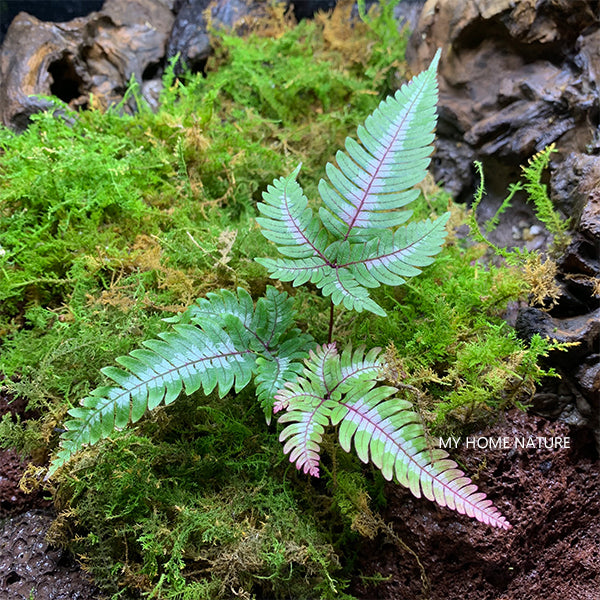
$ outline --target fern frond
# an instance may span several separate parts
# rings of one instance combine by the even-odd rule
[[[385,310],[371,299],[366,287],[359,282],[352,270],[342,267],[337,267],[317,282],[317,286],[322,289],[324,296],[331,296],[332,302],[336,305],[343,304],[345,308],[359,312],[366,310],[371,312],[380,316],[386,316]]]
[[[340,357],[333,343],[311,352],[304,375],[280,391],[276,397],[275,410],[287,410],[278,420],[286,425],[280,436],[280,441],[285,441],[284,450],[300,470],[315,476],[319,475],[320,446],[326,426],[339,426],[339,442],[345,451],[350,452],[354,444],[358,457],[365,463],[371,461],[388,481],[394,479],[408,488],[417,497],[423,496],[439,504],[465,514],[489,525],[509,529],[510,525],[485,495],[478,490],[442,449],[430,449],[419,416],[413,409],[410,402],[396,397],[397,388],[377,384],[381,366],[378,348],[364,356],[364,349],[360,348],[353,353],[348,347]]]
[[[278,418],[279,423],[290,423],[282,432],[279,438],[280,442],[285,442],[283,450],[285,454],[290,453],[290,461],[296,464],[297,469],[303,469],[304,473],[319,477],[320,445],[325,428],[330,422],[330,413],[338,404],[333,400],[327,400],[323,389],[300,377],[297,382],[288,382],[284,391],[277,398],[282,404],[287,403],[294,407]]]
[[[284,282],[292,282],[295,288],[308,282],[318,283],[325,277],[331,276],[334,268],[332,264],[327,262],[327,259],[319,256],[314,256],[300,259],[282,259],[256,258],[255,260],[264,266],[268,269],[272,277]]]
[[[379,357],[381,353],[381,348],[377,347],[371,349],[365,355],[365,346],[361,345],[352,353],[352,345],[347,345],[343,351],[339,363],[338,386],[343,394],[354,385],[357,381],[379,379],[382,373],[382,363]]]
[[[257,398],[265,413],[266,420],[270,423],[275,393],[287,382],[294,380],[302,370],[303,360],[307,355],[307,351],[314,345],[314,341],[310,335],[302,333],[298,328],[292,326],[294,322],[293,299],[286,294],[278,291],[273,286],[268,286],[264,297],[258,299],[255,309],[250,296],[243,288],[238,288],[237,298],[232,292],[224,291],[220,294],[209,293],[206,299],[199,299],[190,311],[192,321],[199,325],[207,318],[221,322],[228,332],[241,327],[238,339],[240,343],[257,352],[255,383]],[[232,319],[239,318],[239,325]]]
[[[367,288],[374,288],[382,284],[401,285],[407,278],[420,274],[420,268],[431,264],[434,255],[440,252],[446,234],[445,225],[450,214],[446,214],[433,221],[411,223],[394,231],[382,230],[378,236],[366,241],[352,244],[347,241],[336,241],[329,245],[324,253],[335,258],[326,265],[321,258],[315,257],[298,260],[286,259],[259,259],[261,263],[269,269],[272,275],[283,281],[292,281],[295,286],[310,281],[323,291],[324,296],[331,296],[334,305],[343,304],[347,309],[359,312],[366,310],[382,316],[386,315],[385,311],[371,299]]]
[[[286,294],[269,287],[265,296],[258,301],[255,308],[249,294],[240,288],[236,295],[226,289],[200,300],[183,315],[168,320],[174,323],[172,330],[158,335],[159,339],[144,341],[145,348],[133,350],[130,354],[116,359],[120,367],[107,367],[101,370],[115,385],[99,387],[68,413],[73,418],[65,423],[66,431],[62,436],[61,447],[50,469],[51,474],[86,444],[94,444],[114,431],[140,419],[146,411],[174,401],[182,391],[189,395],[200,389],[207,395],[217,389],[221,398],[233,388],[238,392],[256,376],[258,397],[265,411],[270,416],[276,391],[288,381],[295,379],[302,368],[302,360],[313,342],[310,336],[291,326],[294,319],[293,302]]]
[[[274,181],[263,195],[264,202],[257,204],[262,216],[257,219],[266,238],[274,242],[285,258],[256,258],[274,277],[297,286],[311,281],[336,305],[343,304],[348,310],[367,311],[383,316],[387,313],[370,297],[369,290],[382,284],[399,285],[432,262],[432,257],[439,252],[446,234],[444,227],[447,215],[436,220],[402,226],[412,212],[398,210],[418,197],[418,190],[410,189],[424,178],[429,164],[436,118],[435,109],[437,98],[436,68],[439,58],[439,51],[428,69],[381,104],[357,130],[360,143],[347,137],[346,152],[336,154],[337,166],[328,163],[326,170],[330,183],[320,180],[319,190],[324,204],[316,216],[308,205],[308,200],[296,180],[300,165],[288,176]]]
[[[374,348],[365,354],[365,348],[362,344],[353,353],[351,345],[346,346],[340,357],[338,353],[336,343],[332,343],[318,346],[315,350],[310,350],[308,358],[304,362],[303,377],[297,380],[307,380],[323,393],[337,397],[361,381],[376,381],[382,369],[382,365],[379,359],[381,348]],[[290,393],[285,389],[279,391],[274,409],[275,413],[289,407],[291,397]]]
[[[443,507],[447,507],[492,526],[510,529],[510,524],[493,505],[464,474],[442,449],[430,449],[418,414],[413,410],[410,402],[390,397],[396,392],[395,388],[377,387],[364,394],[356,394],[354,390],[345,396],[344,401],[331,414],[332,425],[341,423],[339,431],[340,446],[349,453],[353,444],[360,459],[366,463],[370,461],[381,470],[384,477],[388,480],[394,479],[409,489],[416,498],[423,496]]]
[[[306,259],[295,260],[287,259],[255,259],[269,270],[272,277],[284,282],[290,281],[296,287],[308,282],[314,283],[317,287],[323,291],[324,296],[331,296],[334,305],[344,304],[347,309],[359,312],[366,310],[385,317],[386,312],[374,301],[370,297],[367,289],[358,282],[353,274],[349,269],[337,266],[333,263],[325,265],[319,257],[311,257]]]
[[[275,180],[263,195],[264,202],[258,204],[258,208],[263,216],[256,219],[262,230],[264,236],[275,243],[282,254],[298,259],[307,258],[315,256],[325,260],[324,251],[327,245],[328,238],[319,221],[308,206],[308,201],[296,179],[301,167],[300,163],[289,176]]]
[[[237,317],[241,322],[248,325],[254,316],[254,304],[250,295],[247,291],[242,288],[238,288],[236,294],[228,290],[222,290],[219,292],[211,292],[207,294],[206,298],[200,298],[183,313],[164,319],[165,322],[176,324],[181,323],[201,322],[207,319],[213,322],[224,325],[223,319],[227,316]]]
[[[242,334],[246,343],[258,352],[268,352],[277,346],[282,336],[297,336],[301,333],[297,328],[290,329],[294,321],[293,299],[284,292],[280,292],[272,286],[267,286],[265,296],[258,299],[255,306],[249,293],[242,288],[238,288],[236,294],[224,289],[217,293],[212,292],[207,294],[206,298],[200,298],[181,316],[164,320],[168,322],[176,323],[184,319],[199,326],[208,321],[219,324],[230,332],[233,328],[234,318],[238,320],[241,327],[246,331],[246,335]]]
[[[305,377],[300,377],[294,382],[290,382],[277,394],[274,411],[287,410],[279,419],[279,423],[291,423],[281,432],[280,441],[285,442],[284,453],[290,453],[290,461],[294,462],[297,468],[313,476],[319,476],[320,446],[325,427],[329,425],[331,411],[337,407],[344,389],[357,385],[374,377],[380,368],[376,358],[381,349],[373,349],[363,361],[364,348],[359,348],[355,353],[356,360],[353,365],[351,347],[344,350],[341,361],[335,344],[327,344],[311,351],[304,370]]]
[[[62,435],[61,447],[51,468],[51,473],[86,444],[94,444],[114,431],[140,419],[147,410],[152,410],[162,403],[168,404],[174,401],[183,389],[188,396],[202,387],[204,394],[209,394],[218,386],[219,395],[224,396],[234,385],[237,392],[249,383],[255,366],[255,353],[246,348],[238,349],[226,332],[207,322],[202,330],[196,327],[183,324],[174,326],[173,331],[160,334],[161,339],[144,341],[145,348],[133,350],[128,356],[119,357],[116,361],[126,369],[107,367],[101,371],[117,385],[99,387],[81,401],[81,405],[68,411],[73,418],[65,423],[67,431]]]
[[[448,213],[433,221],[413,222],[394,231],[384,230],[374,239],[358,244],[341,243],[337,254],[338,268],[350,270],[357,281],[364,286],[375,287],[380,284],[397,285],[404,283],[407,278],[417,275],[421,272],[419,268],[433,263],[433,256],[440,252],[446,233],[445,226],[449,217]]]
[[[292,258],[282,259],[256,258],[256,261],[266,267],[274,277],[284,281],[291,281],[295,287],[311,281],[316,283],[326,273],[331,272],[332,266],[325,253],[328,245],[328,235],[308,205],[308,201],[296,179],[301,166],[300,164],[289,176],[275,180],[263,195],[264,203],[258,203],[258,209],[264,217],[256,217],[264,236],[275,243],[282,254]]]
[[[299,329],[292,329],[285,339],[279,342],[277,349],[257,358],[255,382],[257,398],[265,413],[266,421],[270,423],[276,394],[287,382],[294,381],[302,370],[302,361],[307,357],[307,350],[315,345],[314,341],[310,335],[301,333]]]

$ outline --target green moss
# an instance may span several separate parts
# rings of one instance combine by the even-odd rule
[[[278,38],[262,38],[254,34],[244,39],[224,34],[217,36],[213,70],[207,77],[189,75],[183,83],[175,80],[170,69],[165,77],[161,108],[153,114],[140,99],[134,80],[122,105],[105,113],[95,110],[77,114],[56,99],[54,111],[34,116],[32,126],[20,136],[1,129],[0,191],[2,251],[0,255],[0,331],[14,331],[28,305],[40,304],[51,309],[66,304],[79,283],[77,263],[90,257],[109,260],[129,252],[139,235],[155,235],[166,242],[177,239],[176,255],[184,266],[198,270],[212,267],[196,257],[203,252],[191,243],[204,235],[206,228],[234,224],[250,212],[265,186],[275,177],[303,160],[306,179],[316,183],[321,174],[316,171],[388,90],[388,81],[371,82],[372,71],[390,69],[400,61],[403,45],[392,19],[376,19],[380,29],[348,24],[339,16],[293,27],[281,23]],[[121,108],[130,101],[137,103],[138,112],[130,117]],[[382,47],[391,35],[399,42],[394,52]],[[109,265],[99,273],[113,279],[121,274]],[[356,47],[364,47],[359,59],[347,60]],[[165,249],[165,260],[169,261],[170,246]]]
[[[159,411],[136,432],[118,435],[98,452],[83,453],[59,493],[64,508],[72,512],[80,530],[88,533],[74,546],[88,557],[87,566],[107,592],[117,592],[124,576],[129,588],[162,598],[198,597],[229,598],[232,590],[280,598],[312,598],[315,587],[322,588],[322,597],[332,597],[339,582],[332,578],[340,568],[332,546],[309,510],[302,507],[292,486],[287,482],[276,438],[264,430],[262,413],[254,411],[251,398],[237,397],[235,404],[231,399],[186,401]]]
[[[141,101],[136,81],[132,81],[123,104],[111,110],[74,113],[56,99],[53,112],[34,116],[32,127],[18,136],[0,127],[0,291],[0,370],[6,390],[40,412],[40,419],[22,423],[6,418],[0,426],[1,442],[42,458],[56,442],[56,428],[69,407],[102,381],[99,369],[161,330],[161,320],[213,289],[242,285],[259,297],[267,284],[266,272],[253,258],[269,254],[269,245],[254,224],[255,206],[267,184],[302,161],[308,190],[314,197],[322,166],[390,89],[405,46],[390,15],[372,16],[371,26],[351,25],[346,13],[293,27],[277,21],[278,35],[270,38],[252,34],[243,40],[217,33],[216,52],[208,76],[187,76],[179,82],[168,69],[160,107],[155,114]],[[64,508],[55,526],[56,540],[79,552],[102,587],[121,598],[145,593],[158,598],[228,598],[232,590],[272,597],[344,597],[343,525],[333,516],[328,523],[313,509],[312,486],[298,479],[283,456],[277,438],[241,396],[216,403],[199,397],[158,412],[136,429],[84,454],[55,489],[57,506]],[[311,301],[304,314],[322,311],[321,301]],[[136,114],[124,114],[124,105],[137,105]]]

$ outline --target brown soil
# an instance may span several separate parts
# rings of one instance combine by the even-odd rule
[[[413,498],[407,490],[390,484],[386,491],[388,503],[383,516],[399,537],[417,553],[429,580],[429,589],[423,589],[417,560],[383,535],[361,544],[352,593],[362,600],[600,600],[600,466],[591,436],[562,424],[513,410],[497,425],[472,436],[494,438],[504,436],[515,438],[569,436],[571,447],[567,449],[467,449],[464,444],[452,453],[469,474],[481,473],[477,481],[514,526],[509,532],[492,529],[427,501]],[[0,525],[0,600],[28,600],[32,589],[36,589],[36,600],[99,600],[100,595],[69,554],[47,544],[45,536],[52,519],[52,509],[42,494],[27,496],[18,489],[18,481],[26,464],[10,451],[0,453],[0,519],[7,518]]]
[[[46,508],[50,506],[50,501],[45,500],[40,491],[28,495],[19,488],[19,481],[28,462],[22,458],[13,450],[0,450],[0,519],[21,513],[32,507],[41,508]],[[26,412],[26,401],[18,399],[9,399],[0,392],[0,418],[8,412],[13,416],[18,415],[24,420],[33,416]]]
[[[423,590],[417,560],[407,552],[400,552],[391,540],[381,536],[364,545],[356,571],[363,575],[354,582],[354,593],[363,599],[494,600],[600,600],[600,467],[591,436],[582,431],[571,430],[567,425],[513,410],[498,424],[476,435],[496,439],[499,435],[514,438],[570,436],[571,449],[467,449],[464,444],[451,454],[472,474],[482,467],[477,482],[514,526],[509,532],[492,529],[427,501],[413,498],[408,491],[391,485],[387,489],[388,504],[383,516],[393,527],[394,531],[419,557],[430,583],[429,590]],[[380,577],[387,579],[377,585],[367,585],[365,577]]]

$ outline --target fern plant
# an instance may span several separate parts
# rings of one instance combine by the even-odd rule
[[[312,281],[331,302],[328,340],[322,345],[296,327],[292,298],[271,286],[255,304],[246,290],[215,292],[198,301],[182,315],[169,319],[172,329],[117,360],[119,367],[106,367],[102,372],[115,383],[96,389],[69,413],[58,451],[50,467],[51,475],[81,449],[140,419],[145,412],[176,400],[182,391],[189,395],[201,388],[204,394],[237,392],[252,382],[268,422],[272,413],[278,413],[284,451],[303,472],[318,477],[322,436],[327,428],[336,427],[341,447],[348,452],[353,448],[363,462],[371,461],[388,480],[395,479],[418,497],[422,496],[490,525],[508,529],[510,524],[442,449],[429,448],[419,416],[408,401],[397,397],[397,388],[381,384],[383,363],[378,349],[339,347],[332,339],[334,305],[385,317],[385,311],[368,293],[382,284],[395,286],[418,274],[442,248],[448,214],[436,219],[407,223],[412,211],[402,209],[419,195],[413,187],[426,176],[436,121],[438,51],[429,68],[384,101],[358,129],[359,142],[347,137],[346,152],[338,151],[335,164],[326,164],[328,180],[322,179],[318,188],[323,204],[315,214],[297,181],[300,165],[288,176],[274,181],[263,195],[258,222],[265,237],[276,244],[282,257],[255,259],[269,270],[272,277],[298,286]]]

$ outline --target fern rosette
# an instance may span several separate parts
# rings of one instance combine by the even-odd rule
[[[301,164],[288,176],[274,181],[265,193],[258,207],[262,215],[257,220],[266,238],[274,242],[285,259],[260,258],[256,260],[265,266],[273,277],[299,286],[309,281],[317,285],[334,303],[359,312],[366,310],[385,317],[385,310],[370,297],[368,289],[383,285],[399,285],[431,263],[440,250],[446,235],[445,225],[450,215],[446,214],[437,219],[403,225],[411,216],[411,211],[401,209],[418,197],[419,193],[413,186],[424,179],[429,164],[436,121],[437,88],[436,69],[439,58],[439,51],[427,71],[423,72],[382,103],[358,129],[359,142],[346,138],[346,152],[338,151],[335,165],[328,163],[325,169],[329,180],[321,179],[318,188],[323,204],[315,215],[297,180]]]

